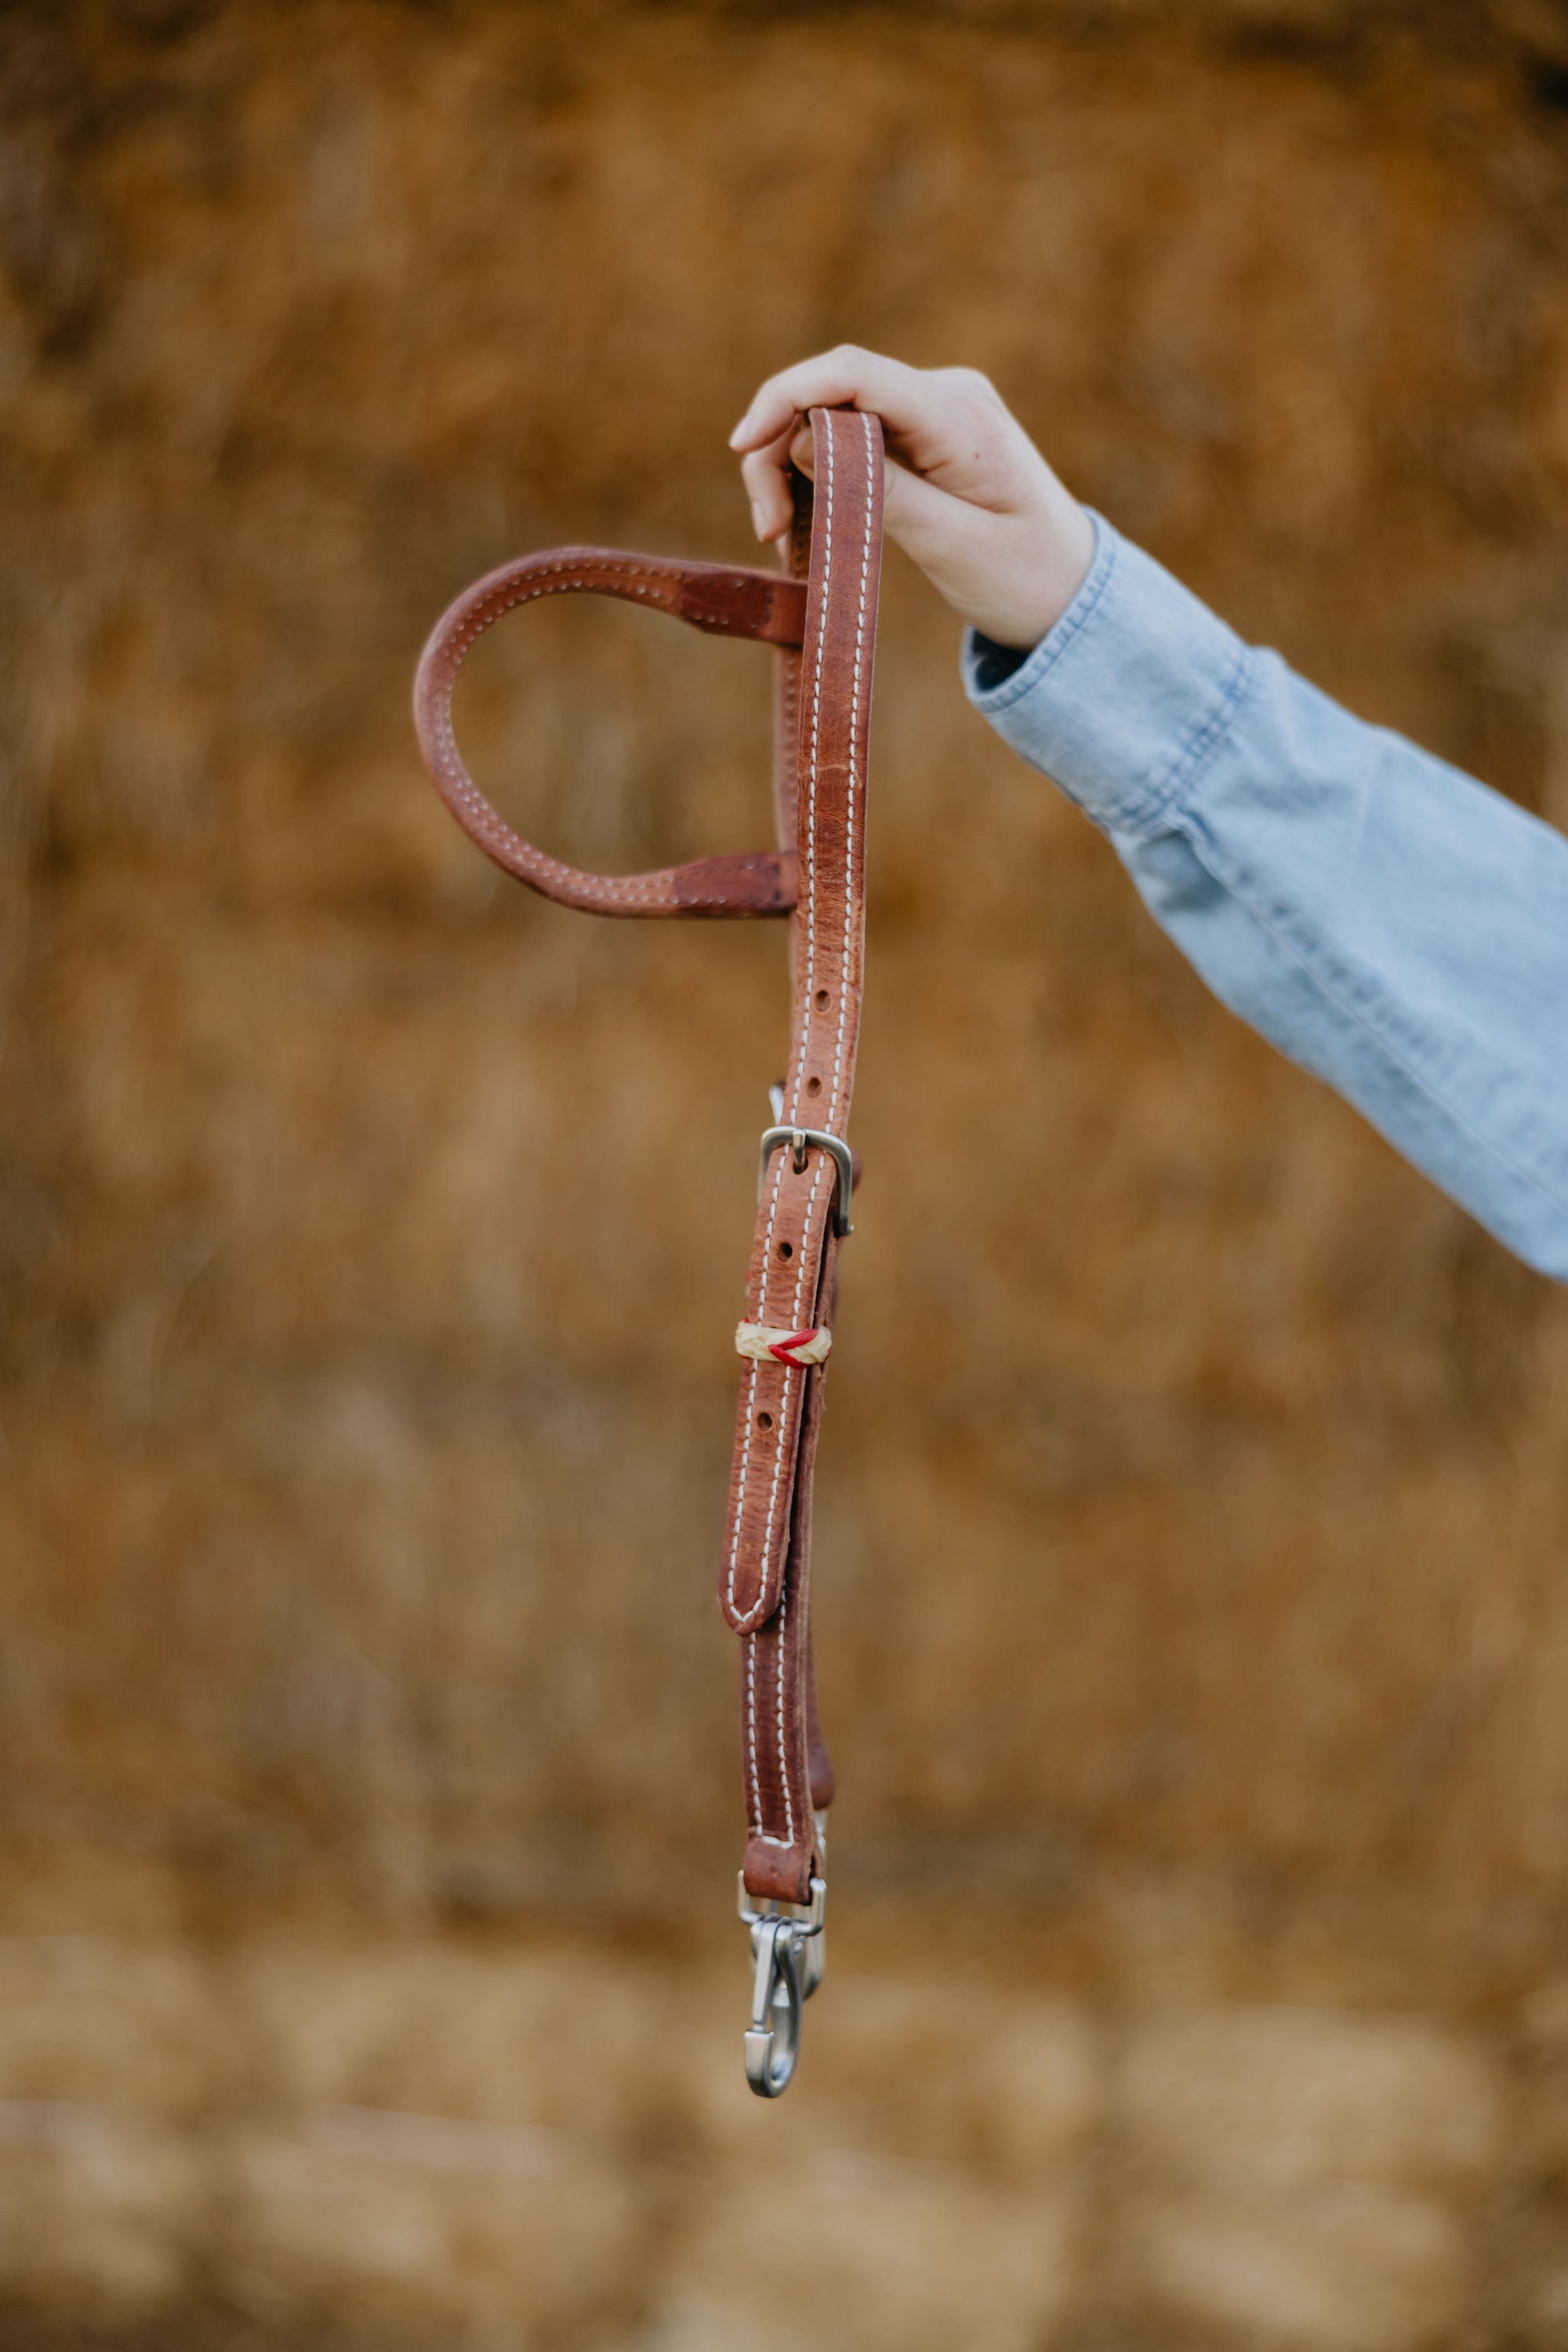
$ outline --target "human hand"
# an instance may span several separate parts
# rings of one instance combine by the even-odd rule
[[[1002,646],[1031,648],[1066,610],[1089,570],[1095,549],[1094,528],[983,374],[964,367],[921,371],[848,344],[780,373],[763,383],[733,435],[758,539],[776,540],[789,530],[793,511],[787,467],[812,473],[812,436],[803,418],[811,407],[854,406],[881,418],[889,459],[885,480],[885,529],[963,618]]]

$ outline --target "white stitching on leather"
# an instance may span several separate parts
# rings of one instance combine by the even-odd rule
[[[800,1090],[811,1027],[811,1011],[815,991],[816,910],[816,819],[819,747],[820,690],[826,642],[832,562],[832,533],[835,480],[833,428],[830,423],[826,438],[826,522],[820,604],[822,617],[814,667],[810,763],[809,772],[806,872],[801,888],[807,912],[807,959],[804,996],[805,1017],[802,1060],[795,1069],[791,1117],[798,1119]]]
[[[851,946],[852,880],[867,604],[875,506],[875,442],[869,419],[862,416],[868,462],[865,522],[859,584],[847,770],[846,862],[842,961],[832,1092],[825,1125],[834,1127],[842,1090]],[[755,1720],[755,1660],[759,1633],[749,1635],[747,1671],[747,1766],[753,1839],[774,1848],[793,1848],[795,1842],[785,1722],[785,1642],[789,1607],[786,1583],[776,1613],[777,1664],[775,1717],[779,1773],[786,1816],[786,1835],[782,1839],[764,1832]],[[806,1031],[808,1038],[816,975],[816,809],[819,742],[820,691],[830,570],[834,488],[833,425],[826,436],[826,528],[822,600],[825,625],[819,635],[814,678],[806,867],[801,893],[807,915]],[[748,1626],[762,1608],[773,1535],[773,1515],[783,1457],[785,1414],[782,1411],[759,1580],[758,1602],[743,1622]],[[798,1324],[818,1191],[826,1155],[820,1158],[805,1212],[792,1312]],[[728,1591],[731,1609],[751,1439],[752,1412],[749,1404],[747,1437],[741,1468]],[[782,1184],[782,1153],[765,1240],[759,1319],[765,1318],[773,1228]],[[800,1087],[806,1074],[804,1057],[795,1075],[791,1116],[799,1117]],[[753,1366],[750,1392],[754,1401],[757,1368]]]
[[[796,1367],[784,1366],[784,1380],[761,1553],[758,1559],[758,1595],[750,1611],[731,1617],[735,1631],[748,1632],[763,1615],[766,1596],[768,1563],[775,1539],[774,1526],[780,1479],[784,1455],[784,1436],[791,1402],[790,1374]],[[752,1419],[758,1366],[753,1366],[748,1402],[748,1426],[737,1490],[735,1525],[727,1589],[729,1611],[734,1612],[734,1586]],[[798,1319],[807,1264],[806,1244],[811,1229],[825,1162],[819,1159],[806,1208],[792,1313]],[[771,1210],[764,1250],[763,1304],[759,1321],[765,1316],[766,1271],[770,1264],[773,1214]],[[783,1169],[775,1181],[774,1206],[776,1210]]]
[[[745,1755],[748,1788],[748,1825],[752,1835],[761,1837],[761,1799],[759,1780],[756,1767],[754,1690],[756,1642],[754,1636],[747,1642],[747,1730]]]
[[[801,1313],[804,1286],[808,1262],[807,1246],[814,1220],[817,1196],[825,1167],[828,1164],[825,1154],[819,1158],[803,1223],[801,1249],[791,1315],[798,1318]],[[798,1320],[793,1328],[799,1328]]]
[[[685,583],[685,567],[673,562],[667,567],[605,559],[553,564],[529,571],[522,584],[499,583],[482,595],[464,615],[458,633],[443,640],[432,668],[438,698],[436,712],[437,764],[449,791],[448,804],[462,822],[458,805],[473,821],[465,827],[480,845],[502,854],[501,862],[526,880],[548,877],[582,898],[649,904],[674,904],[668,895],[669,872],[652,880],[589,875],[529,843],[508,825],[475,786],[457,749],[450,706],[457,673],[468,648],[503,615],[530,601],[554,594],[593,592],[593,575],[605,575],[631,583],[651,582],[654,586],[632,585],[631,597],[654,602],[678,617],[678,593]],[[688,912],[725,906],[728,902],[716,894],[680,902]],[[676,590],[676,597],[658,594],[659,588]]]
[[[759,1366],[753,1365],[748,1392],[747,1429],[738,1476],[733,1538],[726,1591],[726,1603],[731,1613],[734,1612],[734,1587],[752,1434]],[[790,1368],[784,1367],[784,1387],[780,1405],[773,1485],[770,1496],[760,1573],[761,1584],[757,1601],[734,1627],[742,1632],[754,1621],[765,1590],[765,1567],[772,1541],[772,1518],[790,1394]],[[759,1323],[766,1320],[767,1290],[772,1261],[772,1238],[780,1200],[784,1162],[781,1153],[774,1173],[773,1193],[764,1236],[757,1317]]]
[[[811,750],[807,785],[807,854],[798,898],[805,903],[807,925],[807,962],[805,993],[807,1034],[815,977],[816,878],[815,835],[820,717],[820,688],[827,635],[827,609],[831,578],[834,475],[832,426],[826,435],[826,521],[819,628],[814,666]],[[773,1519],[788,1419],[790,1369],[786,1367],[758,1577],[758,1596],[752,1609],[737,1619],[734,1613],[734,1587],[752,1433],[756,1370],[752,1371],[749,1391],[747,1430],[738,1477],[733,1537],[726,1590],[727,1606],[736,1631],[745,1632],[756,1622],[766,1594],[766,1570],[773,1541]],[[767,1286],[772,1268],[772,1237],[781,1193],[784,1154],[779,1156],[763,1246],[762,1283],[755,1320],[767,1321]],[[804,1223],[794,1311],[798,1318],[812,1213],[820,1179],[820,1163]],[[797,1117],[802,1070],[796,1066],[791,1114]]]
[[[820,722],[820,688],[827,635],[826,625],[830,585],[834,488],[833,430],[830,425],[826,439],[825,556],[820,604],[823,624],[819,630],[814,667],[811,753],[808,776],[807,850],[804,896],[807,917],[807,960],[805,990],[808,1034],[815,977],[816,880],[815,836]],[[785,1368],[785,1382],[758,1572],[759,1591],[753,1607],[738,1619],[734,1616],[734,1590],[753,1418],[749,1401],[747,1431],[738,1480],[733,1538],[726,1591],[727,1604],[737,1631],[744,1631],[755,1622],[766,1598],[767,1567],[773,1542],[773,1526],[787,1419],[789,1368]],[[819,1160],[804,1222],[792,1314],[798,1318],[822,1163]],[[781,1190],[784,1159],[781,1153],[764,1243],[763,1279],[756,1320],[766,1322],[767,1284],[772,1266],[772,1236]],[[793,1094],[793,1115],[797,1116],[802,1071],[797,1066]],[[754,1400],[756,1372],[752,1372],[749,1396]]]
[[[656,572],[639,565],[606,563],[556,565],[529,575],[529,583],[504,595],[494,590],[468,614],[463,632],[442,646],[437,716],[439,765],[457,799],[474,819],[474,837],[493,846],[512,852],[525,874],[530,867],[564,881],[581,896],[604,899],[613,893],[633,900],[653,901],[660,897],[659,886],[635,879],[590,876],[528,843],[502,820],[473,783],[457,749],[451,712],[451,695],[458,667],[468,650],[501,616],[525,604],[551,594],[588,592],[576,579],[559,576],[599,571],[633,581],[679,582],[679,572]],[[646,600],[653,592],[638,585],[632,593]]]
[[[785,1635],[790,1628],[790,1586],[786,1577],[778,1599],[778,1693],[775,1696],[775,1729],[778,1733],[778,1780],[785,1804],[785,1835],[770,1838],[762,1826],[762,1790],[757,1789],[757,1836],[763,1846],[793,1846],[795,1843],[795,1801],[790,1795],[790,1749],[785,1739]],[[826,1160],[817,1160],[802,1234],[802,1249],[799,1253],[799,1269],[795,1276],[795,1310],[799,1316],[799,1297],[806,1273],[806,1244],[803,1235],[811,1234],[811,1220],[816,1214],[816,1201]],[[773,1486],[778,1486],[778,1469],[783,1462],[783,1427],[773,1470]],[[752,1633],[752,1654],[748,1662],[751,1678],[757,1673],[757,1638]],[[773,1524],[773,1499],[769,1495],[769,1537]]]
[[[867,596],[874,507],[871,478],[868,470],[858,603],[847,770],[847,845],[843,961],[844,983],[840,986],[833,1088],[828,1113],[829,1125],[837,1111],[843,1068],[849,960],[852,892],[848,880],[854,854],[855,793]],[[754,1623],[765,1601],[767,1566],[773,1541],[773,1522],[788,1414],[782,1408],[759,1570],[759,1591],[752,1611],[734,1618],[734,1589],[752,1438],[756,1375],[753,1369],[749,1392],[747,1431],[739,1474],[734,1530],[726,1592],[727,1603],[737,1632]],[[831,558],[825,555],[822,603],[825,625],[819,635],[814,679],[813,736],[809,786],[805,901],[808,916],[808,958],[805,996],[809,1009],[815,980],[816,863],[815,830],[822,658],[826,638],[826,620]],[[824,1160],[820,1160],[805,1215],[792,1315],[798,1326],[815,1213]],[[764,1244],[763,1290],[756,1319],[766,1321],[766,1285],[772,1264],[771,1243],[783,1170],[782,1154]],[[833,427],[826,436],[826,541],[831,549],[834,485]],[[868,465],[876,454],[868,419],[862,417]],[[802,1072],[797,1068],[794,1101],[797,1117]]]
[[[790,1789],[785,1732],[784,1685],[785,1648],[789,1609],[787,1585],[782,1596],[777,1620],[776,1729],[781,1785],[784,1795],[786,1814],[785,1837],[781,1841],[769,1838],[768,1843],[791,1847],[795,1844],[793,1804]]]
[[[869,418],[862,416],[868,459],[865,526],[858,602],[848,751],[843,948],[845,983],[841,988],[837,1019],[833,1091],[826,1124],[831,1127],[837,1113],[845,1045],[853,889],[851,880],[854,866],[857,767],[859,741],[860,697],[866,616],[866,605],[874,508],[874,477],[875,447]]]
[[[758,1843],[784,1851],[795,1846],[793,1802],[790,1793],[784,1718],[784,1662],[788,1611],[787,1593],[781,1601],[776,1622],[778,1651],[775,1713],[781,1781],[786,1813],[785,1836],[780,1837],[766,1832],[762,1826],[761,1787],[756,1758],[754,1687],[756,1646],[761,1634],[751,1636],[748,1647],[748,1719],[747,1760],[752,1796],[749,1832]]]
[[[726,1607],[732,1613],[734,1609],[734,1589],[752,1440],[752,1433],[754,1423],[759,1365],[752,1363],[748,1387],[746,1413],[747,1427],[738,1475],[734,1528],[726,1588]]]
[[[471,835],[526,879],[547,876],[580,898],[669,905],[670,872],[649,877],[593,877],[541,850],[515,832],[479,793],[458,751],[450,706],[456,676],[468,649],[507,612],[547,595],[592,591],[595,575],[626,583],[630,596],[679,612],[678,603],[659,589],[680,591],[686,584],[685,567],[594,558],[531,568],[518,586],[515,573],[478,598],[437,650],[430,670],[437,770],[454,813],[467,816]],[[748,1658],[748,1772],[752,1782],[753,1833],[763,1843],[788,1849],[795,1843],[786,1735],[785,1670],[789,1606],[786,1591],[778,1603],[775,1718],[778,1765],[787,1830],[782,1840],[763,1832],[755,1719],[755,1637],[751,1638]],[[819,635],[814,684],[809,835],[807,1033],[816,966],[816,813],[820,723],[820,690],[826,640],[826,625]],[[793,1367],[784,1367],[784,1395],[760,1566],[763,1587],[772,1549]],[[752,1364],[728,1589],[731,1607],[753,1423],[758,1366]],[[826,1160],[819,1160],[805,1209],[792,1314],[798,1318],[810,1255],[809,1246]],[[780,1156],[764,1238],[758,1311],[764,1318],[772,1267],[772,1237],[782,1196],[783,1160]],[[868,525],[867,556],[863,562],[851,728],[848,842],[853,847],[854,741],[858,717]],[[831,568],[834,492],[834,426],[827,433],[826,525],[822,602],[826,618]],[[837,1108],[843,1052],[845,992],[841,990],[832,1109]],[[729,903],[716,894],[683,902],[689,911]],[[803,1071],[796,1068],[794,1103],[797,1116]],[[846,901],[846,967],[850,918]]]

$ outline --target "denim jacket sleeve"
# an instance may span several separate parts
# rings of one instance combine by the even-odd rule
[[[1395,734],[1360,721],[1294,674],[1276,654],[1249,647],[1155,562],[1097,518],[1097,558],[1072,606],[1022,660],[970,634],[963,657],[970,698],[1006,741],[1050,778],[1107,832],[1146,904],[1223,1002],[1300,1064],[1338,1089],[1405,1156],[1526,1261],[1568,1281],[1568,838]]]

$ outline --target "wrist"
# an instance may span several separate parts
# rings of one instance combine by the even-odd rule
[[[996,552],[1001,557],[984,593],[965,615],[973,627],[1000,649],[1025,653],[1039,643],[1068,610],[1088,576],[1095,558],[1097,541],[1093,523],[1087,510],[1062,491],[1043,514],[1005,519],[1005,540]]]

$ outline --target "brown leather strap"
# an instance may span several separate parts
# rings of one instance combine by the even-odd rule
[[[878,421],[850,411],[812,412],[816,454],[805,645],[795,686],[796,839],[801,893],[794,927],[794,1008],[790,1063],[779,1123],[802,1138],[775,1153],[765,1171],[752,1255],[746,1314],[752,1323],[795,1329],[832,1325],[838,1249],[836,1160],[826,1148],[805,1139],[808,1129],[843,1139],[850,1108],[861,1003],[864,932],[866,767],[881,540],[882,443]],[[814,1717],[809,1598],[812,1478],[826,1366],[750,1360],[741,1382],[720,1603],[742,1642],[740,1697],[749,1832],[742,1876],[751,1895],[805,1904],[820,1862],[815,1818],[832,1796],[832,1770]]]
[[[564,593],[595,593],[647,604],[709,633],[744,638],[781,647],[799,647],[805,628],[805,593],[798,581],[758,569],[685,562],[612,550],[561,547],[509,563],[475,583],[447,608],[428,638],[416,672],[414,702],[416,729],[432,780],[458,823],[481,849],[507,871],[556,901],[588,912],[624,917],[759,917],[788,914],[796,899],[794,849],[720,856],[628,877],[584,873],[538,849],[516,833],[478,790],[457,749],[450,699],[458,670],[475,641],[506,613],[534,600]]]
[[[782,1123],[796,1137],[769,1160],[760,1200],[747,1293],[750,1321],[795,1330],[832,1325],[840,1240],[837,1161],[809,1132],[846,1137],[859,1025],[864,936],[866,767],[881,544],[882,436],[879,420],[849,411],[813,411],[816,489],[799,478],[786,573],[695,563],[591,548],[553,549],[500,568],[458,596],[431,633],[416,677],[415,722],[431,778],[460,824],[498,864],[547,896],[590,912],[625,916],[795,915],[791,931],[792,1035]],[[776,647],[774,800],[780,847],[621,878],[582,873],[524,842],[478,792],[456,748],[449,707],[456,673],[469,646],[502,614],[538,597],[595,593],[648,604],[702,629]],[[813,1475],[826,1367],[751,1360],[742,1377],[720,1602],[740,1639],[742,1754],[748,1822],[744,1885],[755,1898],[806,1904],[821,1860],[816,1819],[833,1796],[833,1774],[817,1720],[811,1649],[809,1588]]]

